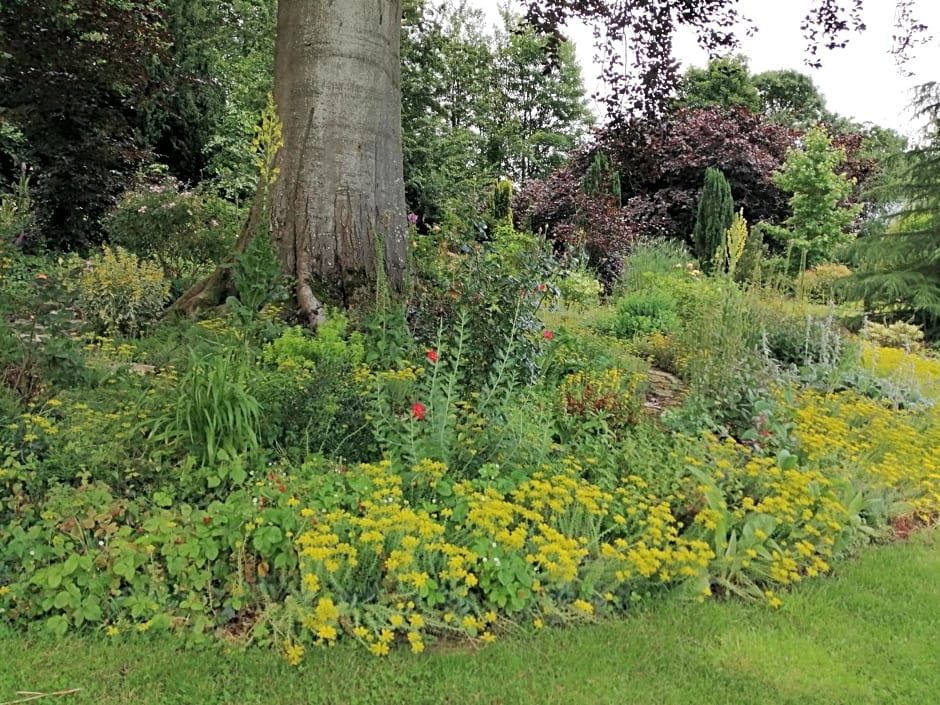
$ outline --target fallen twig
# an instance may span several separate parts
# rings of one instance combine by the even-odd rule
[[[26,696],[19,699],[0,703],[0,705],[15,705],[32,701],[46,697],[60,697],[77,693],[82,689],[75,688],[73,689],[64,690],[48,693],[30,691],[17,691],[16,696]]]

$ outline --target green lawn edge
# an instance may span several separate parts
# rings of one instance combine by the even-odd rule
[[[798,705],[930,704],[940,697],[940,532],[935,529],[916,535],[909,541],[866,548],[858,558],[839,564],[832,575],[800,584],[777,611],[766,605],[713,600],[702,604],[667,600],[650,605],[621,620],[505,638],[481,648],[437,648],[420,655],[399,651],[384,659],[347,646],[311,651],[301,666],[292,668],[276,652],[260,649],[183,649],[169,638],[83,636],[60,639],[0,629],[0,704],[17,700],[21,691],[50,693],[80,688],[69,695],[38,700],[83,704],[257,703],[364,704],[424,703],[577,705],[674,704]]]

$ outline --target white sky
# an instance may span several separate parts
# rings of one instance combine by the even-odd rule
[[[864,33],[851,33],[847,48],[830,51],[821,50],[822,68],[812,69],[805,65],[805,42],[799,29],[801,20],[811,5],[810,0],[739,0],[740,14],[754,21],[758,31],[752,38],[746,38],[741,31],[741,53],[747,56],[752,73],[784,68],[795,69],[811,76],[826,99],[828,108],[848,118],[894,128],[910,136],[921,126],[912,122],[909,107],[911,89],[919,84],[940,79],[940,0],[915,0],[914,17],[929,26],[932,40],[914,49],[914,59],[905,67],[915,75],[906,78],[899,71],[890,53],[894,22],[895,0],[865,0],[863,19],[868,28]],[[568,27],[567,36],[575,42],[589,94],[599,87],[595,77],[598,73],[593,64],[593,38],[587,27]],[[705,66],[708,56],[696,46],[692,33],[678,37],[676,54],[684,66]],[[470,4],[481,8],[496,23],[499,18],[497,0],[471,0]]]

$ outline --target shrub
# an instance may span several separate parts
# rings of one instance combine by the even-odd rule
[[[103,220],[103,226],[111,245],[119,246],[143,258],[150,258],[159,263],[168,278],[185,280],[218,263],[234,244],[240,217],[232,204],[215,196],[186,189],[173,177],[164,177],[147,182],[140,188],[126,192],[119,203]]]
[[[811,269],[805,271],[797,282],[798,292],[810,301],[823,304],[844,302],[844,296],[839,285],[840,280],[850,276],[853,272],[846,266],[841,264],[823,263]]]
[[[762,343],[766,354],[781,365],[805,369],[813,366],[819,369],[834,370],[842,366],[844,362],[854,359],[850,353],[853,349],[847,336],[839,327],[832,312],[824,318],[810,314],[800,315],[767,305],[757,307],[758,324],[762,332]]]
[[[162,269],[157,264],[144,260],[120,247],[112,248],[106,245],[99,254],[81,265],[76,280],[66,284],[73,289],[76,299],[76,306],[86,319],[100,332],[107,334],[121,333],[135,336],[162,311],[170,292],[170,285],[165,279]]]
[[[676,302],[673,296],[667,292],[659,289],[646,289],[625,294],[617,303],[617,312],[612,325],[613,331],[618,337],[629,338],[656,333],[668,333],[677,327],[679,321],[676,309]]]
[[[419,349],[436,347],[456,355],[459,336],[464,335],[467,344],[460,353],[463,375],[478,385],[486,382],[494,368],[505,355],[509,355],[515,373],[526,379],[534,379],[538,374],[538,359],[545,342],[545,329],[538,312],[557,297],[558,292],[551,283],[556,277],[557,263],[540,240],[531,235],[502,228],[493,244],[442,243],[432,250],[429,238],[419,245],[418,277],[408,310],[408,322]]]
[[[354,460],[366,460],[374,457],[374,443],[366,417],[368,402],[368,371],[364,368],[365,350],[361,334],[348,331],[348,321],[342,313],[334,312],[318,327],[315,337],[299,327],[288,328],[263,348],[262,359],[265,364],[254,388],[263,409],[265,442],[277,445],[294,455],[305,456],[312,452]]]
[[[580,309],[597,304],[599,295],[603,292],[603,286],[592,274],[582,267],[568,272],[557,282],[557,287],[566,306]]]
[[[924,334],[921,328],[916,325],[900,321],[885,325],[866,320],[862,333],[864,338],[877,346],[899,348],[910,351],[923,345]]]
[[[568,436],[579,433],[597,431],[618,433],[639,422],[642,417],[646,386],[646,375],[640,372],[628,373],[615,366],[601,370],[588,370],[571,374],[563,379],[558,391],[561,402],[561,424],[569,429]]]

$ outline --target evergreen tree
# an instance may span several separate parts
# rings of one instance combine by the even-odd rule
[[[725,251],[727,232],[733,223],[734,215],[734,204],[729,183],[720,169],[710,167],[705,170],[704,184],[699,201],[697,218],[693,234],[693,246],[703,270],[711,272],[716,255]]]
[[[866,309],[870,311],[893,312],[895,317],[909,317],[923,325],[934,338],[940,336],[940,83],[931,83],[921,87],[915,103],[921,116],[928,119],[921,145],[907,153],[895,194],[901,207],[887,219],[884,231],[859,240],[855,249],[859,269],[847,283],[852,293],[865,299]]]

